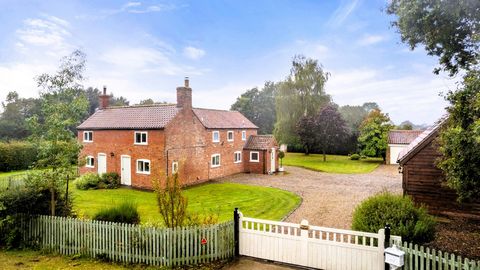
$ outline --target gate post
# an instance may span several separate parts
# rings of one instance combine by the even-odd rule
[[[240,223],[240,214],[238,208],[235,208],[234,211],[234,256],[237,257],[240,255],[239,249],[239,245]]]
[[[389,224],[387,223],[385,226],[384,230],[385,234],[384,243],[384,249],[389,247],[390,245],[390,239],[391,229]],[[390,269],[390,265],[386,263],[384,263],[384,268],[385,270],[389,270]]]
[[[304,220],[301,221],[300,226],[301,246],[301,255],[299,263],[301,265],[308,266],[308,245],[309,225],[308,221],[304,219]]]

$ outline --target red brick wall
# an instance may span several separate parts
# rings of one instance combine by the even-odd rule
[[[244,152],[242,150],[245,143],[242,139],[241,133],[243,129],[206,129],[201,123],[191,110],[182,110],[167,126],[165,130],[166,134],[166,152],[168,150],[169,170],[171,170],[173,160],[179,162],[179,175],[184,184],[191,184],[238,173],[245,171],[245,162],[234,163],[234,151]],[[220,167],[211,167],[211,156],[214,154],[220,154]],[[220,142],[216,143],[213,142],[213,131],[219,131],[220,137]],[[234,138],[233,142],[227,141],[227,131],[234,131]],[[256,129],[246,129],[247,137],[251,135],[256,135]]]
[[[165,173],[164,149],[165,141],[164,130],[148,130],[148,145],[134,145],[134,132],[139,130],[93,130],[93,142],[83,142],[83,131],[78,131],[79,142],[84,146],[79,157],[84,158],[89,155],[95,157],[95,168],[88,168],[84,166],[80,169],[80,173],[93,172],[97,173],[98,163],[98,153],[105,153],[107,157],[107,172],[115,172],[121,175],[121,155],[129,155],[131,158],[131,176],[132,186],[144,188],[150,188],[152,179],[157,178]],[[146,159],[150,160],[151,174],[147,175],[136,173],[136,159]]]

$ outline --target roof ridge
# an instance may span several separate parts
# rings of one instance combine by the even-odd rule
[[[216,109],[202,108],[201,108],[192,108],[194,109],[205,110],[216,111],[231,112],[237,112],[239,111],[233,110]]]
[[[161,104],[142,104],[130,105],[114,106],[110,106],[104,109],[114,109],[131,108],[137,108],[154,107],[163,107],[177,105],[174,103],[163,103]]]

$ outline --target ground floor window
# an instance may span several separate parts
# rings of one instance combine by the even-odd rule
[[[178,163],[177,161],[173,161],[172,164],[172,174],[174,174],[178,173]]]
[[[150,174],[150,160],[143,159],[139,159],[138,161],[137,159],[137,173],[146,174]]]
[[[251,151],[250,154],[250,162],[259,162],[259,152],[257,152]]]
[[[94,162],[95,158],[92,156],[87,156],[86,159],[86,164],[85,166],[89,168],[94,168],[94,164],[95,166]]]
[[[234,163],[238,163],[242,162],[242,153],[239,151],[235,152],[234,153]]]
[[[215,154],[211,156],[211,167],[219,167],[220,165],[220,154]]]

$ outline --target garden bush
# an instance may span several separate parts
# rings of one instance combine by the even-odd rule
[[[379,229],[384,228],[386,224],[390,224],[391,228],[391,234],[401,236],[403,241],[407,241],[421,244],[432,240],[435,232],[435,220],[433,216],[429,215],[424,207],[416,207],[411,199],[407,196],[397,195],[387,192],[382,192],[367,199],[357,206],[353,215],[352,230],[371,232],[377,233]]]
[[[81,190],[96,189],[112,189],[120,187],[120,176],[116,173],[105,173],[100,176],[95,173],[88,173],[83,175],[78,178],[75,182],[76,187]]]
[[[350,156],[350,160],[359,160],[360,159],[360,155],[358,154],[353,154]]]
[[[98,174],[94,173],[88,173],[79,177],[75,182],[76,188],[82,190],[94,189],[98,189],[100,184],[101,179],[100,178]]]
[[[112,189],[120,187],[120,177],[117,173],[113,172],[109,172],[111,173],[105,173],[100,176],[100,182],[98,188],[103,188]]]
[[[0,171],[4,172],[18,170],[22,170],[29,169],[37,160],[38,152],[37,147],[33,144],[29,142],[17,141],[13,141],[11,142],[0,142]]]
[[[140,221],[140,216],[137,210],[137,204],[130,202],[122,202],[121,204],[111,207],[112,208],[103,209],[96,213],[92,218],[92,219],[96,220],[114,222],[134,224],[138,224]]]

